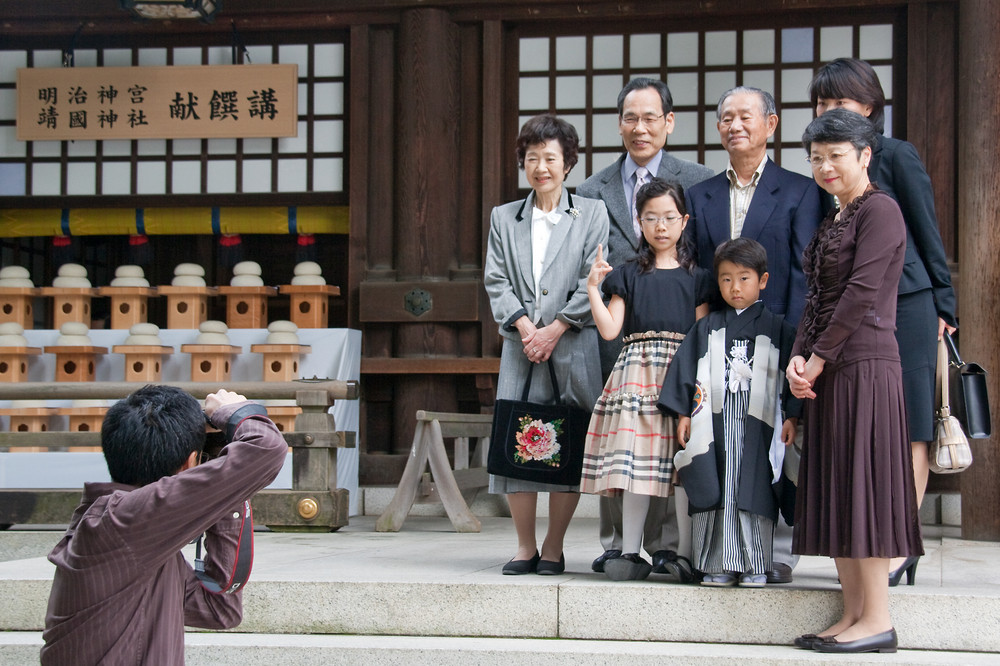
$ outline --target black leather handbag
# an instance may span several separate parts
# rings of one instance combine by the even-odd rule
[[[987,388],[987,371],[978,363],[966,363],[962,361],[952,336],[946,331],[944,337],[950,353],[949,368],[949,387],[952,405],[952,412],[959,420],[967,437],[974,440],[991,437],[991,418]]]
[[[591,414],[587,411],[561,402],[559,388],[551,362],[546,362],[556,400],[556,404],[542,404],[527,401],[535,363],[530,366],[520,400],[497,399],[495,406],[487,468],[490,474],[529,481],[562,485],[576,485],[580,482],[586,436]]]

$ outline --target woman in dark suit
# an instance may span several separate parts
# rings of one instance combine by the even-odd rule
[[[934,389],[937,341],[946,329],[952,333],[957,325],[955,314],[955,296],[935,213],[933,193],[929,177],[914,146],[907,142],[883,136],[885,96],[876,72],[866,61],[842,57],[818,69],[810,86],[810,95],[817,117],[833,108],[843,108],[867,116],[879,133],[868,169],[870,180],[899,203],[906,226],[906,248],[903,272],[899,285],[896,319],[896,335],[900,352],[918,506],[922,501],[929,475],[927,444],[933,437],[935,398]],[[890,585],[897,585],[905,571],[909,584],[913,584],[917,561],[915,557],[891,562]]]
[[[496,398],[519,400],[529,367],[551,359],[563,401],[591,412],[602,388],[596,328],[592,321],[586,281],[599,246],[607,244],[609,221],[604,202],[570,195],[563,181],[577,161],[579,140],[576,130],[565,120],[546,114],[532,118],[523,125],[517,140],[516,157],[532,190],[527,198],[494,208],[491,215],[484,279],[494,317],[504,337]],[[558,574],[564,572],[563,539],[579,499],[579,485],[556,486],[491,475],[489,492],[506,494],[518,539],[518,553],[503,567],[503,574]],[[537,492],[549,492],[549,528],[539,552],[535,535]],[[552,402],[554,397],[548,372],[533,372],[529,401]]]

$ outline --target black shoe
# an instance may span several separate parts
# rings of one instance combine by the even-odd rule
[[[814,650],[826,653],[864,653],[868,652],[893,653],[897,652],[897,636],[894,629],[871,636],[847,642],[838,642],[835,637],[826,637],[814,644]]]
[[[619,581],[636,580],[643,580],[648,577],[652,569],[651,565],[636,553],[629,553],[608,561],[605,566],[605,575],[611,580]]]
[[[592,571],[599,573],[603,573],[604,571],[605,563],[609,560],[621,557],[623,553],[619,550],[609,550],[611,549],[605,551],[602,555],[595,559],[592,564]]]
[[[652,573],[665,574],[670,573],[666,565],[668,561],[676,560],[677,556],[676,552],[669,550],[658,550],[652,554],[651,558],[652,562]]]
[[[890,587],[898,586],[904,573],[906,573],[907,581],[907,585],[912,586],[915,582],[915,573],[919,560],[919,556],[909,556],[899,568],[894,571],[890,571],[888,583]]]
[[[791,583],[793,579],[792,573],[792,569],[789,565],[782,563],[774,562],[771,570],[766,572],[767,577],[766,584],[776,584]]]
[[[502,569],[502,574],[507,575],[522,575],[535,572],[538,566],[540,559],[540,554],[536,551],[535,555],[529,560],[512,560],[505,564]]]
[[[678,582],[686,584],[695,582],[695,577],[693,569],[690,562],[686,557],[678,555],[673,551],[669,550],[656,551],[653,555],[653,564],[652,573],[661,573],[674,576]]]
[[[813,649],[817,643],[822,642],[824,638],[812,633],[808,633],[797,637],[794,640],[794,644],[796,648],[805,649],[809,650]]]
[[[541,559],[537,562],[536,573],[539,575],[556,575],[564,573],[565,569],[565,557],[562,553],[558,562]]]

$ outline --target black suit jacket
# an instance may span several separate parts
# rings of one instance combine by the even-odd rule
[[[819,188],[813,180],[779,167],[768,158],[747,212],[741,235],[758,241],[767,251],[769,279],[767,287],[761,292],[761,298],[772,313],[782,315],[796,327],[804,309],[806,286],[801,261],[803,251],[823,217]],[[687,190],[687,207],[691,218],[685,232],[691,235],[699,266],[712,271],[715,247],[730,238],[730,210],[729,180],[725,171]]]
[[[936,217],[931,181],[914,146],[908,142],[888,137],[879,137],[868,168],[869,177],[877,186],[895,199],[900,206],[906,226],[907,239],[903,271],[899,284],[899,294],[906,294],[932,288],[936,310],[940,317],[953,326],[957,323],[955,317],[956,299]]]

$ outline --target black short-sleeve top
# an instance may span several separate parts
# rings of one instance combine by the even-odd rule
[[[683,268],[657,269],[641,275],[637,261],[629,261],[613,270],[604,280],[602,290],[607,295],[619,295],[625,302],[626,308],[623,335],[649,331],[667,331],[685,333],[695,324],[695,310],[697,306],[710,301],[713,293],[712,275],[707,271],[696,267],[692,273]]]

